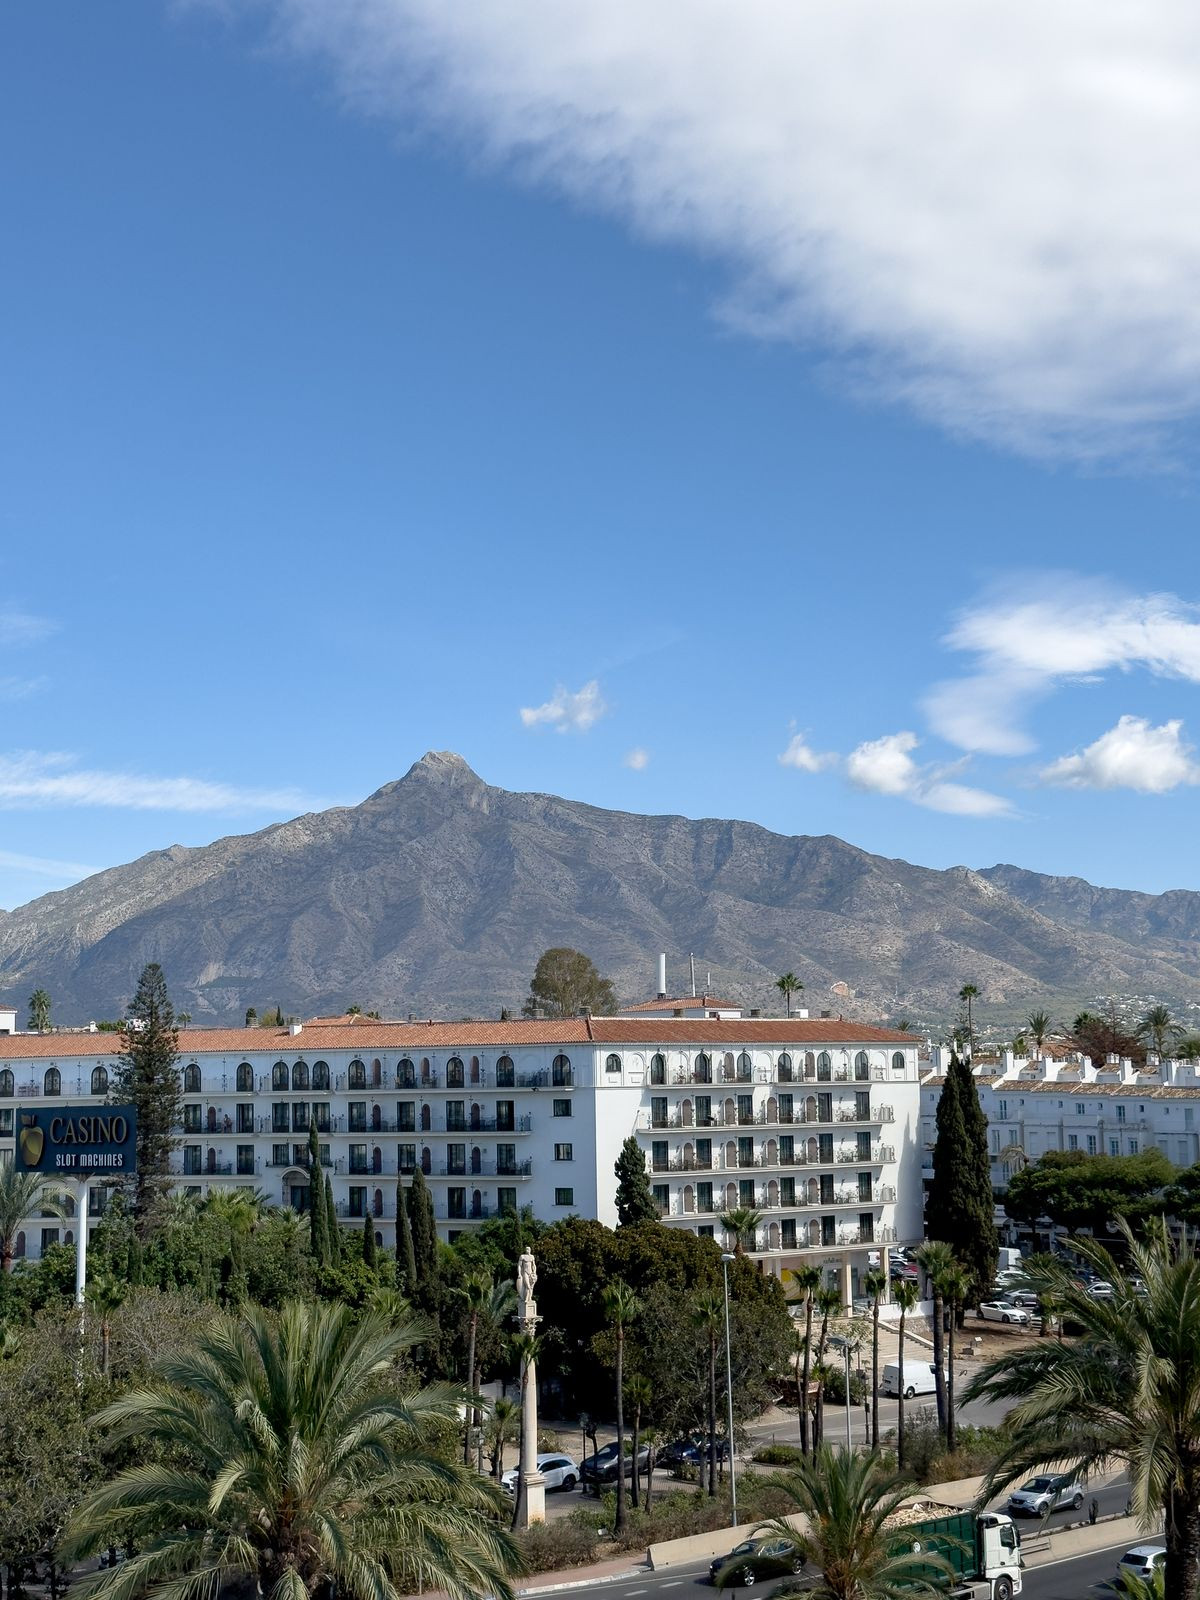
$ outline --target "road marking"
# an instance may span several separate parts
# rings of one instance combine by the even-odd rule
[[[665,1582],[659,1587],[668,1588],[681,1586],[683,1580],[674,1580],[670,1582]]]

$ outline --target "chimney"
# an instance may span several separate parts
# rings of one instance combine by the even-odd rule
[[[660,953],[659,957],[658,980],[658,999],[662,1000],[666,998],[666,953]]]
[[[580,1007],[578,1014],[581,1019],[589,1019],[592,1015],[592,1011],[590,1007]]]
[[[291,1022],[288,1029],[289,1033],[292,1037],[298,1036],[302,1030],[302,1023],[298,1022]]]

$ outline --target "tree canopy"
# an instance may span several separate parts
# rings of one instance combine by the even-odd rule
[[[659,1207],[655,1201],[645,1163],[645,1157],[635,1135],[630,1135],[623,1143],[614,1168],[617,1180],[616,1203],[619,1227],[640,1223],[658,1221]]]
[[[601,976],[589,957],[570,947],[556,947],[544,951],[537,963],[523,1011],[524,1016],[560,1019],[575,1016],[585,1009],[599,1015],[611,1015],[616,1009],[615,989],[611,981]]]
[[[1013,1220],[1034,1226],[1042,1216],[1066,1230],[1103,1236],[1109,1233],[1114,1218],[1122,1214],[1137,1227],[1162,1211],[1172,1198],[1167,1188],[1177,1180],[1176,1168],[1155,1148],[1135,1155],[1119,1156],[1092,1155],[1079,1151],[1050,1151],[1011,1177],[1004,1198],[1005,1211]]]

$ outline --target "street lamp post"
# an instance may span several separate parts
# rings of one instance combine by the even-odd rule
[[[846,1432],[845,1447],[847,1454],[852,1453],[850,1376],[850,1341],[840,1336],[834,1335],[829,1339],[831,1344],[841,1349],[844,1357],[844,1376],[845,1388],[844,1393],[846,1421],[845,1434]]]
[[[725,1331],[727,1382],[727,1433],[728,1437],[732,1515],[733,1526],[738,1527],[735,1455],[734,1450],[734,1421],[732,1387],[728,1264],[736,1258],[732,1253],[722,1252],[725,1301]]]

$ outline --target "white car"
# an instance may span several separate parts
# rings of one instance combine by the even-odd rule
[[[1166,1557],[1165,1545],[1140,1545],[1129,1550],[1121,1557],[1117,1571],[1118,1576],[1128,1573],[1137,1577],[1148,1583],[1152,1580],[1154,1573],[1165,1565]]]
[[[1028,1325],[1030,1321],[1029,1312],[1009,1300],[997,1300],[980,1303],[978,1314],[982,1319],[1010,1324]]]
[[[569,1491],[575,1488],[579,1480],[579,1467],[572,1459],[558,1452],[539,1454],[535,1459],[535,1469],[543,1474],[546,1490],[557,1489]],[[520,1469],[511,1469],[502,1475],[501,1484],[506,1493],[515,1496]]]
[[[1113,1299],[1115,1293],[1113,1285],[1105,1280],[1095,1279],[1088,1286],[1087,1292],[1090,1297],[1097,1299]]]
[[[1084,1498],[1084,1487],[1073,1474],[1041,1474],[1010,1495],[1007,1507],[1011,1514],[1041,1516],[1068,1506],[1076,1510],[1081,1509]]]

